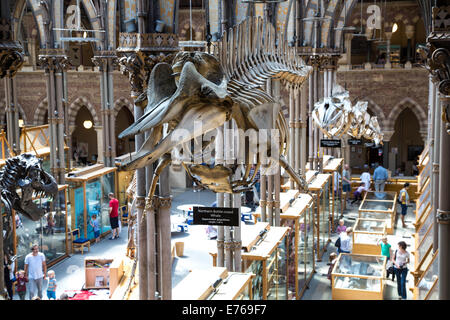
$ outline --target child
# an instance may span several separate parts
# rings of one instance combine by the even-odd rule
[[[27,276],[26,278],[24,270],[18,270],[20,271],[16,272],[16,280],[17,278],[16,286],[16,290],[21,300],[25,300],[26,292],[26,284],[28,281]]]
[[[56,300],[56,290],[57,284],[55,276],[55,272],[52,270],[51,270],[47,272],[47,274],[49,279],[48,281],[47,292],[47,296],[49,300],[54,299],[52,300]]]
[[[335,252],[331,252],[333,253],[330,253],[329,258],[330,266],[328,270],[327,277],[330,281],[331,283],[332,281],[332,276],[331,278],[332,271],[336,262],[337,262],[337,257],[338,257],[336,253]]]
[[[352,204],[358,200],[362,200],[362,194],[365,189],[365,183],[363,182],[361,182],[360,185],[354,193],[354,200],[350,203]]]
[[[392,272],[392,278],[393,282],[395,278],[395,274],[393,271],[391,260],[391,255],[390,257],[391,251],[391,246],[388,242],[388,240],[386,236],[383,236],[377,243],[381,248],[381,254],[382,256],[386,256],[387,262],[387,266],[386,264],[387,270],[387,278],[389,278],[389,276]]]
[[[96,220],[97,216],[96,214],[93,214],[91,219],[90,224],[93,227],[94,231],[94,236],[97,244],[100,240],[100,230],[98,221],[97,218]]]
[[[346,231],[346,226],[344,224],[344,220],[342,219],[339,220],[339,225],[337,226],[336,233],[339,234],[344,231]]]

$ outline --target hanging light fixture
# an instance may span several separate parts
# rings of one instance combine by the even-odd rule
[[[23,119],[19,119],[18,122],[18,124],[20,128],[24,127],[24,120]]]
[[[93,124],[92,121],[88,120],[85,120],[83,123],[84,128],[88,129],[92,128]]]
[[[396,23],[395,22],[392,28],[392,33],[395,33],[398,29],[398,24]]]

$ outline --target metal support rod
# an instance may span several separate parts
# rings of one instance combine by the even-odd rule
[[[169,182],[169,165],[162,170],[159,187],[160,197],[163,201],[159,207],[158,231],[159,241],[159,249],[160,267],[159,271],[161,287],[161,296],[163,300],[172,300],[172,269],[171,246],[171,226],[170,222],[171,210],[170,189]]]
[[[295,152],[296,150],[296,146],[295,139],[291,138],[295,136],[295,110],[296,104],[295,106],[294,96],[295,92],[293,86],[289,86],[289,124],[290,138],[291,136],[289,147],[289,163],[291,167],[294,167],[297,156]],[[294,189],[295,186],[294,181],[291,177],[290,179],[290,189]]]
[[[108,115],[109,119],[109,132],[110,148],[111,146],[110,153],[110,166],[113,167],[115,166],[116,149],[115,128],[114,104],[114,91],[113,76],[113,72],[112,68],[111,61],[107,61],[108,68],[106,78],[107,76],[108,95],[109,107],[109,111]]]
[[[300,89],[300,118],[301,127],[300,146],[300,172],[304,179],[305,178],[307,155],[306,145],[307,143],[306,137],[307,137],[306,131],[307,111],[308,106],[307,101],[307,88],[305,82]]]
[[[429,154],[431,162],[431,168],[432,168],[430,176],[431,180],[430,186],[431,188],[431,199],[430,199],[432,211],[430,214],[432,214],[434,218],[433,221],[433,254],[438,248],[438,234],[439,228],[436,220],[436,216],[438,204],[438,199],[439,191],[438,193],[439,173],[439,164],[438,160],[439,154],[439,145],[435,145],[436,140],[436,128],[440,123],[440,118],[436,119],[436,114],[439,113],[436,109],[436,102],[437,94],[436,87],[432,80],[432,76],[430,74],[429,79],[429,101],[430,121],[428,122],[431,127],[429,131],[430,134],[429,139]]]
[[[314,84],[313,81],[313,74],[311,73],[308,78],[308,83],[309,93],[308,97],[309,99],[308,120],[308,158],[310,169],[313,169],[313,161],[314,157],[313,152],[314,154],[313,145],[313,123],[312,114],[314,102],[313,91]]]
[[[55,75],[56,85],[56,109],[57,113],[56,120],[57,142],[58,155],[57,166],[59,171],[58,176],[59,177],[58,182],[60,184],[65,184],[65,165],[64,142],[64,122],[63,118],[64,114],[63,105],[63,96],[64,94],[62,72],[58,71]]]
[[[294,92],[294,109],[295,114],[294,114],[296,126],[295,124],[294,137],[290,138],[293,139],[295,144],[295,156],[294,165],[293,167],[296,173],[299,173],[301,164],[300,163],[300,126],[299,128],[300,120],[300,101],[301,97],[299,95],[299,91],[297,87]],[[300,189],[300,187],[297,183],[295,189]]]

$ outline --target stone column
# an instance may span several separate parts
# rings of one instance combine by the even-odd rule
[[[440,142],[441,121],[439,109],[440,109],[439,94],[437,88],[434,83],[432,86],[432,95],[431,104],[433,108],[433,117],[432,122],[433,132],[433,138],[430,144],[430,154],[432,163],[431,184],[431,196],[432,214],[437,218],[437,210],[439,206],[439,174]],[[436,219],[433,219],[433,252],[436,252],[439,247],[439,228]]]
[[[307,83],[303,84],[300,90],[300,99],[301,103],[300,108],[300,126],[301,130],[300,149],[300,172],[304,179],[305,177],[307,157],[307,151],[306,146],[307,142],[306,138],[307,136],[306,132],[307,126],[307,114],[308,110],[307,93]]]
[[[97,162],[100,163],[104,163],[103,136],[103,127],[101,126],[95,126],[92,128],[96,131],[97,137],[97,149],[98,155]]]
[[[297,156],[295,152],[297,149],[295,141],[295,110],[296,104],[295,106],[294,87],[290,85],[288,86],[289,90],[289,133],[290,137],[289,152],[289,163],[293,168],[295,165],[295,161],[296,163]],[[290,189],[294,189],[295,184],[293,179],[291,177],[290,179]]]
[[[391,69],[392,65],[391,66],[390,51],[391,53],[390,43],[392,35],[392,32],[385,32],[386,37],[387,41],[386,46],[386,60],[385,69]],[[392,31],[392,26],[391,29]]]
[[[407,39],[407,62],[405,66],[405,67],[409,69],[412,68],[412,55],[411,57],[412,51],[412,43],[415,32],[415,26],[413,25],[406,25],[406,29],[405,32]]]
[[[441,123],[440,134],[440,155],[439,160],[440,166],[439,171],[439,206],[437,212],[437,222],[439,226],[439,300],[450,300],[450,223],[450,199],[449,195],[450,185],[450,135],[447,131],[446,123]],[[443,112],[441,114],[449,119],[450,103],[450,96],[441,95],[441,108],[437,109]]]
[[[50,149],[57,152],[50,152],[50,164],[52,172],[60,185],[65,183],[65,159],[64,146],[65,142],[64,137],[64,122],[65,112],[64,107],[65,87],[63,78],[63,74],[69,67],[69,61],[66,53],[64,49],[42,49],[39,55],[39,61],[41,65],[45,70],[47,89],[48,110],[50,141]]]
[[[116,54],[111,51],[96,51],[95,55],[92,59],[93,63],[99,68],[100,74],[100,84],[101,102],[103,130],[103,150],[102,150],[105,166],[111,167],[115,167],[116,147],[115,126],[114,103],[113,71],[118,61]]]

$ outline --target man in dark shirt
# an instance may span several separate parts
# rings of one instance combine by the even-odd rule
[[[109,200],[110,198],[109,207],[110,207],[109,211],[110,221],[112,232],[112,237],[108,239],[112,240],[119,238],[119,230],[118,232],[119,224],[119,217],[118,210],[119,204],[117,199],[115,198],[113,193],[109,193]]]

